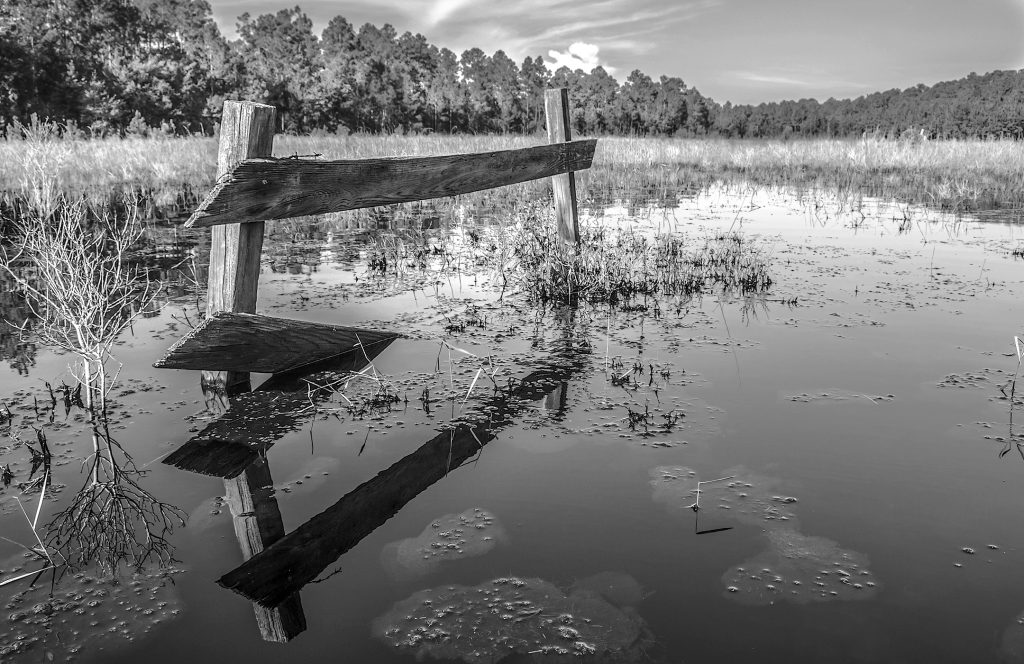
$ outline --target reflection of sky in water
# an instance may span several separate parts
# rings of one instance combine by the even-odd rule
[[[174,300],[114,349],[122,369],[118,438],[147,471],[147,488],[204,519],[174,535],[177,554],[188,571],[177,577],[185,612],[121,653],[95,655],[104,661],[212,661],[230,651],[253,662],[306,662],[310,652],[345,652],[362,661],[412,661],[369,635],[369,622],[415,594],[453,586],[472,588],[497,578],[546,579],[567,598],[577,582],[604,570],[621,570],[646,591],[635,607],[669,661],[740,661],[755,649],[764,660],[965,661],[994,658],[997,647],[1014,648],[1014,624],[1024,604],[1018,490],[1021,458],[999,452],[1018,439],[999,389],[1015,372],[1013,335],[1020,333],[1021,264],[1010,255],[1020,240],[1016,226],[866,201],[861,214],[824,195],[796,200],[775,191],[715,188],[671,211],[608,209],[594,221],[622,229],[676,229],[696,239],[730,226],[763,239],[773,264],[773,291],[760,298],[662,302],[660,318],[647,309],[613,314],[586,307],[573,318],[524,304],[512,294],[495,303],[485,267],[465,262],[460,273],[442,273],[435,257],[401,277],[374,281],[365,264],[372,247],[347,230],[277,233],[268,237],[259,304],[261,313],[411,332],[418,338],[395,344],[373,362],[409,400],[378,416],[351,418],[340,396],[322,403],[264,453],[272,495],[288,533],[435,436],[438,426],[485,403],[495,387],[482,377],[465,408],[459,403],[481,365],[466,355],[442,353],[438,337],[479,357],[494,355],[500,380],[524,376],[552,359],[568,337],[583,360],[581,368],[523,406],[474,461],[434,483],[301,591],[308,630],[291,645],[268,650],[259,639],[251,604],[213,583],[241,561],[222,479],[185,472],[158,462],[204,428],[210,418],[195,373],[148,368],[195,318],[187,297]],[[415,580],[390,576],[380,557],[387,544],[416,536],[441,515],[458,515],[471,504],[499,516],[508,539],[483,555],[443,562]],[[728,486],[712,486],[702,498],[701,530],[727,529],[695,536],[687,501],[668,511],[651,500],[650,471],[662,467],[687,467],[703,479],[730,475],[740,465],[750,477],[776,479],[751,498],[792,513],[784,529],[744,512]],[[814,586],[817,575],[841,599],[868,598],[821,607],[790,602],[740,602],[739,567],[760,577],[751,583]],[[0,375],[0,392],[13,407],[15,390],[27,415],[44,379],[59,383],[68,359],[39,349],[27,378],[8,368]],[[83,454],[70,430],[58,428],[49,435],[69,485]],[[604,367],[617,357],[627,372],[637,361],[646,371],[627,386],[611,384]],[[27,475],[24,453],[0,441],[0,461]],[[866,568],[875,586],[847,587],[839,573],[819,574],[836,563],[854,579]],[[455,229],[447,244],[473,250],[468,231],[492,232],[483,225]],[[460,332],[445,331],[452,322],[487,317],[487,324]],[[24,517],[3,504],[0,528],[5,533]],[[652,415],[648,429],[629,426],[629,410]],[[438,243],[447,236],[439,229],[401,237]],[[428,409],[419,397],[428,382],[434,398]],[[664,415],[686,415],[669,431]],[[792,504],[771,501],[774,496],[799,498]]]

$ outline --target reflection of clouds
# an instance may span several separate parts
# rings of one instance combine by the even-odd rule
[[[768,543],[767,549],[751,559],[729,569],[722,576],[727,596],[743,604],[766,605],[779,601],[791,601],[799,604],[837,600],[872,599],[877,593],[877,581],[869,569],[867,557],[859,553],[843,549],[835,542],[826,538],[804,535],[791,528],[780,528],[765,532]]]
[[[404,579],[428,574],[447,561],[454,561],[484,555],[506,538],[504,529],[492,514],[480,508],[473,508],[458,514],[448,514],[433,520],[419,536],[390,543],[382,550],[381,560],[390,575],[395,578]]]
[[[801,533],[796,511],[799,499],[776,490],[781,480],[753,474],[741,466],[721,472],[728,481],[701,484],[698,514],[729,519],[763,528],[766,548],[752,558],[727,570],[722,577],[726,596],[743,604],[766,605],[780,600],[801,603],[872,598],[877,593],[878,581],[868,567],[869,561],[864,554],[842,548],[833,540]],[[693,469],[680,466],[659,466],[650,471],[654,500],[675,509],[688,508],[696,502],[699,476]]]

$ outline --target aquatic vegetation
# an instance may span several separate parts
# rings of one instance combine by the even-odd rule
[[[95,565],[106,574],[116,575],[123,566],[137,572],[152,564],[165,569],[174,559],[170,535],[175,528],[185,526],[185,514],[178,508],[155,497],[141,482],[142,473],[128,452],[112,437],[109,424],[101,418],[92,424],[91,433],[94,452],[85,464],[86,481],[47,525],[47,542],[74,569]]]
[[[76,354],[82,361],[76,376],[86,388],[85,401],[88,407],[101,407],[111,386],[106,365],[111,356],[111,349],[118,338],[149,305],[160,286],[150,282],[146,270],[130,260],[130,252],[144,231],[132,207],[124,218],[109,216],[90,222],[84,202],[61,199],[57,202],[49,201],[46,205],[57,205],[56,210],[36,209],[12,222],[13,231],[8,237],[10,244],[0,245],[0,269],[11,278],[23,295],[27,306],[37,321],[33,328],[33,336],[43,343]]]
[[[869,561],[864,554],[841,548],[836,542],[826,538],[801,534],[795,508],[799,501],[796,497],[775,491],[779,480],[753,474],[742,467],[724,471],[729,475],[721,480],[702,482],[699,496],[697,472],[689,468],[678,466],[661,466],[651,470],[651,483],[655,500],[676,509],[698,507],[697,499],[704,496],[698,508],[732,520],[762,527],[766,549],[750,559],[732,567],[723,574],[724,596],[744,604],[764,605],[782,601],[801,603],[874,598],[880,584],[868,567]],[[729,528],[716,528],[706,532],[715,532]]]
[[[825,538],[805,535],[789,528],[775,528],[764,533],[769,543],[766,550],[746,561],[727,570],[722,577],[726,596],[743,604],[765,605],[780,601],[790,601],[798,604],[839,600],[859,600],[872,598],[878,593],[877,579],[868,568],[868,561],[865,555],[841,548],[837,543]]]
[[[419,536],[390,543],[384,547],[381,556],[382,563],[392,576],[404,579],[428,574],[445,562],[485,555],[506,538],[504,529],[493,514],[480,508],[472,508],[458,514],[448,514],[433,520]]]
[[[785,184],[808,190],[839,190],[852,204],[868,195],[939,206],[944,209],[965,210],[1020,203],[1024,150],[1018,141],[903,141],[878,139],[744,140],[601,137],[593,168],[576,176],[580,201],[620,201],[672,203],[717,181],[728,180],[766,186]],[[87,197],[95,208],[116,203],[129,193],[147,208],[147,216],[173,217],[188,215],[215,181],[216,138],[151,136],[85,140],[63,132],[57,123],[37,123],[0,141],[0,159],[8,166],[0,176],[0,209],[13,216],[33,194],[30,169],[20,158],[28,142],[42,143],[46,158],[59,165],[53,170],[63,193]],[[538,137],[450,135],[275,136],[275,156],[316,155],[331,159],[448,154],[520,148],[538,144]],[[550,195],[547,181],[520,184],[490,193],[465,195],[459,199],[491,210],[524,198]],[[372,219],[372,212],[355,212],[347,218]]]
[[[44,583],[24,588],[5,603],[4,629],[0,631],[0,657],[14,661],[72,661],[83,656],[94,656],[96,651],[109,650],[125,646],[175,618],[182,612],[183,604],[174,584],[174,579],[181,571],[172,567],[155,572],[130,575],[116,582],[84,573],[68,575],[62,580],[59,591],[52,592],[50,584]],[[10,562],[0,562],[6,572],[11,566]],[[21,569],[16,562],[13,570]]]
[[[650,640],[644,622],[631,607],[618,608],[597,592],[581,587],[567,594],[549,582],[536,578],[503,577],[473,587],[454,585],[423,590],[395,604],[387,614],[376,619],[373,625],[374,634],[398,650],[414,652],[418,658],[457,659],[469,663],[497,661],[511,654],[544,654],[546,661],[560,661],[559,655],[569,660],[583,655],[597,656],[588,661],[640,662]]]
[[[701,489],[701,508],[705,510],[719,509],[730,519],[765,527],[786,524],[795,528],[798,523],[794,507],[798,500],[794,497],[772,491],[780,484],[779,480],[751,473],[742,467],[726,470],[723,475],[733,476],[726,482],[716,482]],[[650,471],[654,500],[673,508],[689,508],[696,503],[698,478],[696,471],[683,466],[660,466]]]
[[[506,229],[500,242],[510,248],[496,252],[505,258],[496,264],[497,280],[518,287],[532,299],[541,303],[601,302],[627,310],[636,298],[655,295],[697,298],[705,294],[724,294],[737,296],[768,291],[772,284],[768,255],[761,246],[738,233],[722,233],[696,240],[676,234],[658,233],[651,236],[632,232],[590,227],[583,229],[579,245],[566,244],[559,239],[551,224],[527,214],[516,226]],[[659,306],[655,300],[653,313],[657,315]]]

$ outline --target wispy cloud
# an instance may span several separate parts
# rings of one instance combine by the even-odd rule
[[[794,90],[813,90],[815,94],[830,94],[840,90],[849,91],[871,89],[870,85],[859,81],[843,80],[828,72],[797,72],[793,71],[759,72],[740,70],[726,72],[733,81],[771,88],[784,88]]]
[[[615,54],[644,52],[648,51],[651,36],[720,6],[724,0],[694,0],[666,3],[662,0],[598,0],[582,6],[577,0],[524,0],[497,2],[462,0],[432,0],[428,3],[415,0],[381,0],[409,18],[417,30],[421,30],[433,41],[446,44],[454,50],[493,44],[514,58],[547,53],[549,67],[556,68],[564,64],[587,71],[600,64],[609,70],[614,69]],[[592,56],[587,48],[574,47],[577,43],[596,49]]]
[[[454,13],[458,10],[470,4],[471,0],[435,0],[429,10],[426,17],[428,25],[435,26],[446,20]]]
[[[735,71],[731,74],[736,78],[748,82],[775,85],[781,85],[793,87],[810,87],[815,84],[810,81],[784,76],[759,74],[754,72],[744,71]]]

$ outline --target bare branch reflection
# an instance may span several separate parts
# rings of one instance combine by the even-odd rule
[[[173,561],[173,547],[168,538],[174,527],[185,525],[185,514],[178,508],[158,499],[140,484],[143,474],[128,453],[111,435],[107,418],[93,423],[91,434],[93,452],[86,460],[87,480],[63,510],[54,517],[47,527],[47,541],[74,567],[84,567],[94,562],[106,572],[113,573],[123,566],[139,570],[150,563],[166,565]]]

